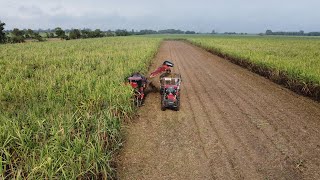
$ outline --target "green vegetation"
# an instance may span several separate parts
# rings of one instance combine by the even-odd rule
[[[63,28],[58,27],[56,28],[55,29],[55,34],[56,34],[58,38],[64,39],[68,38],[67,37],[64,30],[61,29]]]
[[[0,178],[46,179],[107,178],[114,176],[113,165],[114,167],[113,156],[121,145],[120,126],[122,120],[131,116],[135,112],[130,100],[132,96],[132,89],[124,84],[125,77],[135,71],[145,71],[156,52],[160,43],[161,38],[137,37],[116,37],[112,38],[91,39],[72,41],[50,42],[0,45],[0,164]]]
[[[162,35],[154,36],[126,37],[118,37],[94,39],[84,39],[73,41],[50,42],[0,45],[0,178],[44,179],[109,178],[115,176],[113,159],[114,153],[120,148],[122,140],[120,132],[122,120],[132,117],[135,110],[131,103],[132,89],[124,84],[125,77],[136,71],[146,71],[150,61],[155,54],[162,39],[185,39],[199,46],[223,56],[236,60],[247,62],[264,70],[270,70],[274,76],[284,74],[289,81],[304,84],[303,88],[320,87],[320,38],[286,37],[232,36]],[[79,35],[79,31],[74,31],[75,36]],[[29,35],[33,36],[30,30]]]
[[[4,33],[4,29],[5,23],[4,23],[0,21],[0,44],[7,42],[6,41],[6,34]]]
[[[266,75],[277,81],[284,81],[285,85],[294,90],[316,98],[320,98],[320,38],[292,37],[277,37],[241,36],[200,36],[196,37],[188,36],[187,39],[194,44],[225,57],[227,57],[240,63],[245,61],[249,63],[262,71],[271,71]],[[263,74],[264,72],[258,72]]]

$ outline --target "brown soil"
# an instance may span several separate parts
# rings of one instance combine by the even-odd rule
[[[126,143],[119,157],[119,164],[118,175],[120,179],[320,179],[320,104],[309,99],[298,95],[264,78],[201,49],[186,43],[177,41],[164,41],[151,69],[152,71],[166,59],[171,59],[175,65],[173,71],[181,74],[183,79],[181,94],[181,110],[177,112],[172,110],[160,111],[160,94],[155,92],[148,95],[144,106],[139,109],[139,115],[126,129]],[[158,78],[154,78],[154,83],[159,87]]]
[[[227,59],[236,64],[246,68],[251,71],[256,73],[269,79],[274,82],[284,86],[285,87],[297,93],[311,98],[315,100],[320,102],[320,85],[311,81],[307,81],[307,82],[301,79],[290,77],[287,73],[287,72],[267,67],[264,67],[251,62],[248,60],[235,57],[231,55],[226,54],[218,50],[213,49],[209,48],[205,48],[207,51],[212,53],[222,58]],[[201,47],[201,44],[198,44],[191,41],[186,40],[182,40],[188,42],[197,46]]]

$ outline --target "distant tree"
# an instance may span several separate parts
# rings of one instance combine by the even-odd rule
[[[84,29],[82,30],[81,31],[81,37],[84,38],[90,38],[91,30],[89,29]]]
[[[34,37],[34,31],[30,29],[29,29],[25,32],[26,36],[28,36],[32,38]]]
[[[186,31],[185,34],[195,34],[195,31]]]
[[[57,36],[58,37],[62,39],[65,39],[66,38],[65,31],[63,31],[60,27],[56,27],[58,28],[55,28],[55,33]]]
[[[290,32],[282,31],[272,32],[271,30],[267,30],[265,34],[268,35],[278,35],[293,36],[319,36],[320,34],[320,32],[312,32],[306,33],[302,30],[301,30],[297,32]]]
[[[303,36],[304,35],[304,31],[302,30],[300,30],[299,33],[299,35]]]
[[[34,33],[32,38],[38,40],[39,42],[44,41],[44,40],[41,35],[37,32],[38,33]]]
[[[308,35],[306,36],[320,36],[320,32],[310,32],[306,34]]]
[[[216,34],[216,31],[214,30],[212,30],[211,34]]]
[[[238,33],[234,32],[224,32],[224,34],[230,35],[234,35]]]
[[[24,36],[25,32],[22,30],[17,29],[19,28],[14,28],[12,32],[11,32],[13,36]]]
[[[274,33],[270,30],[266,30],[266,33],[264,34],[268,35],[272,35]]]
[[[4,31],[4,29],[5,23],[4,23],[0,21],[0,44],[3,43],[7,42],[6,41],[6,35]]]
[[[69,34],[69,38],[72,39],[77,39],[81,38],[81,33],[79,29],[72,29]]]
[[[164,30],[159,30],[158,33],[161,34],[184,34],[184,31],[182,31],[178,29],[179,30],[173,29],[168,29]]]
[[[123,30],[117,29],[115,32],[116,36],[127,36],[131,34],[126,30]]]
[[[52,38],[54,38],[54,33],[52,31],[50,34],[49,32],[49,37]]]
[[[106,33],[107,38],[108,37],[115,36],[114,32],[110,30],[109,29]]]
[[[103,32],[99,29],[95,29],[97,30],[93,31],[93,35],[91,36],[96,37],[104,37],[104,36]]]
[[[21,43],[25,42],[25,40],[24,36],[12,36],[9,40],[10,43]]]
[[[141,31],[134,33],[138,35],[151,34],[156,34],[159,32],[152,30],[147,29],[143,30],[139,30]]]
[[[21,43],[25,41],[25,36],[24,38],[25,32],[22,30],[17,29],[19,28],[14,28],[12,32],[11,31],[12,37],[10,39],[11,43]]]

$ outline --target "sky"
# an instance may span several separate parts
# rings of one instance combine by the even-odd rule
[[[81,29],[86,28],[106,30],[125,29],[130,30],[152,29],[156,30],[165,29],[173,29],[190,30],[198,32],[210,32],[214,30],[218,32],[238,32],[257,33],[264,32],[268,29],[275,31],[295,31],[304,30],[305,32],[316,31],[320,31],[320,0],[211,0],[104,0],[4,0],[0,0],[0,21],[7,23],[5,29],[19,28],[44,29],[59,27],[66,29],[77,28]]]

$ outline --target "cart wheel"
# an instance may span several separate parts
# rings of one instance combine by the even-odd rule
[[[139,107],[139,102],[138,98],[135,98],[134,101],[134,105],[137,107]]]
[[[166,110],[166,107],[164,103],[163,99],[161,99],[161,110],[164,111]]]
[[[160,88],[160,94],[163,95],[164,93],[164,89],[162,88]]]
[[[175,111],[179,111],[180,109],[180,97],[177,101],[177,105],[175,109]]]
[[[142,99],[138,97],[135,97],[134,100],[134,105],[137,107],[141,107],[142,105]]]
[[[139,98],[138,97],[137,103],[138,107],[141,107],[142,105],[142,100]]]

